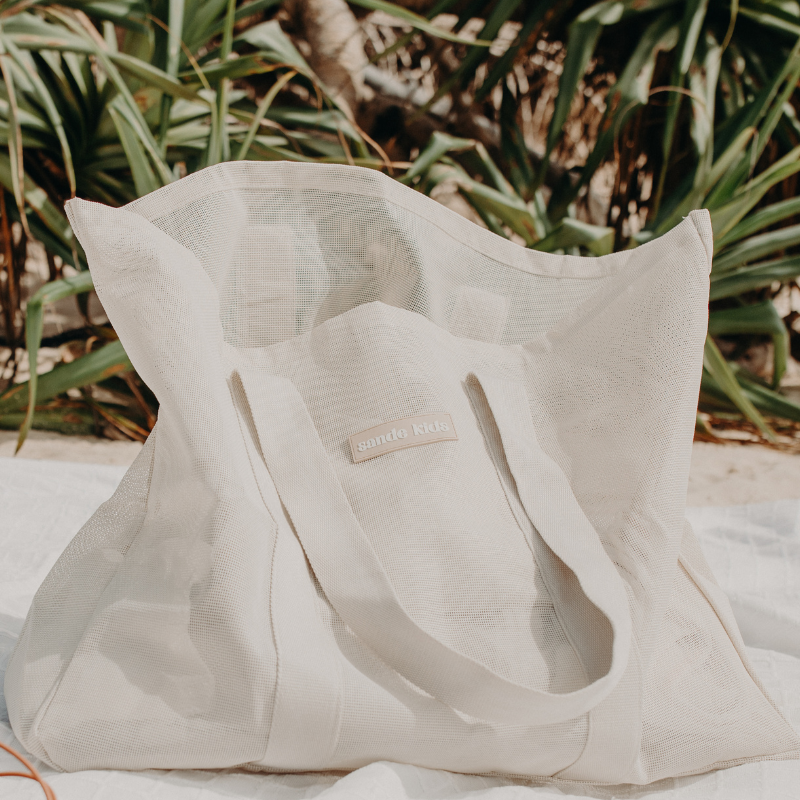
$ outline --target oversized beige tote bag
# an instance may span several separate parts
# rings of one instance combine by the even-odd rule
[[[239,163],[212,167],[119,209],[73,199],[68,213],[89,260],[99,296],[133,363],[160,401],[159,423],[118,489],[76,536],[39,589],[7,671],[5,690],[13,730],[30,753],[61,769],[226,768],[237,765],[270,771],[350,770],[382,759],[447,770],[609,783],[644,783],[756,759],[797,757],[799,740],[754,676],[729,607],[683,517],[705,332],[712,235],[707,212],[695,212],[663,238],[602,259],[541,254],[502,239],[375,171],[337,166]]]

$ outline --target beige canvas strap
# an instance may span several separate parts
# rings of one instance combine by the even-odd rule
[[[610,662],[605,672],[582,689],[566,694],[553,694],[516,684],[469,657],[454,650],[421,628],[403,607],[370,542],[353,513],[299,392],[289,380],[250,369],[240,371],[266,465],[316,576],[331,605],[351,630],[401,675],[442,702],[473,717],[506,724],[548,725],[574,718],[588,712],[614,689],[627,664],[631,632],[630,614],[622,582],[591,525],[578,504],[561,469],[538,447],[527,407],[521,418],[519,405],[527,399],[521,385],[478,378],[497,419],[512,472],[518,482],[524,508],[550,548],[574,574],[587,598],[608,621],[612,637]],[[591,636],[585,647],[592,648]]]

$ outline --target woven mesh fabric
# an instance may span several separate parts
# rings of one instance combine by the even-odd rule
[[[79,533],[37,593],[6,675],[5,692],[14,732],[30,751],[60,769],[219,768],[240,765],[271,771],[351,769],[382,759],[441,769],[611,783],[642,783],[754,759],[798,756],[799,740],[751,673],[729,608],[684,524],[684,506],[706,322],[712,234],[706,212],[696,212],[666,236],[631,251],[594,259],[536,253],[501,239],[374,171],[332,166],[240,163],[215,166],[119,209],[73,200],[67,210],[87,255],[99,295],[135,366],[162,404],[156,429],[120,488]],[[386,422],[440,412],[450,414],[459,438],[402,449],[354,464],[347,437]]]

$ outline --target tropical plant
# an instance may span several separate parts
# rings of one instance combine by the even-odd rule
[[[0,2],[0,134],[8,151],[0,155],[5,243],[10,245],[9,220],[19,222],[26,236],[40,240],[70,273],[42,287],[27,303],[25,334],[30,364],[35,365],[43,332],[43,305],[73,295],[84,298],[93,287],[84,257],[62,210],[64,201],[75,195],[117,206],[152,191],[196,169],[229,159],[282,159],[336,161],[378,167],[382,162],[346,110],[329,94],[275,20],[262,20],[264,11],[279,4],[276,0],[258,0],[240,8],[231,0],[179,0],[150,4],[132,0],[64,4],[17,2]],[[127,435],[143,438],[155,419],[154,399],[131,373],[131,365],[110,326],[93,326],[88,319],[85,329],[73,332],[74,339],[91,340],[90,351],[70,363],[62,363],[39,381],[34,367],[29,381],[11,386],[0,399],[0,419],[5,426],[20,425],[20,445],[33,422],[35,405],[60,397],[35,413],[38,423],[62,430],[90,430],[98,416]],[[4,303],[6,341],[13,357],[19,334],[14,305],[19,303],[19,260],[8,254]],[[250,75],[270,75],[276,76],[269,91],[257,103],[233,82]],[[312,102],[303,107],[271,108],[277,93],[290,82]],[[102,400],[86,389],[79,398],[63,398],[67,389],[102,386]]]
[[[800,224],[784,225],[800,212],[800,200],[794,196],[765,204],[778,187],[794,191],[793,177],[800,171],[800,132],[794,108],[800,74],[800,7],[761,4],[734,5],[666,0],[605,0],[577,14],[567,29],[565,53],[544,152],[539,158],[524,145],[515,111],[521,95],[504,87],[500,113],[508,112],[501,128],[500,169],[486,170],[484,158],[467,165],[459,154],[475,144],[436,135],[404,177],[424,190],[444,177],[452,177],[488,227],[501,235],[511,230],[523,238],[527,246],[546,250],[577,244],[599,253],[594,238],[581,239],[580,206],[595,173],[612,158],[616,163],[618,183],[629,183],[624,197],[616,198],[617,208],[634,205],[633,214],[646,217],[644,228],[624,231],[622,215],[613,220],[613,200],[608,222],[616,224],[616,247],[633,246],[670,229],[695,207],[710,209],[716,241],[711,280],[711,307],[701,398],[708,407],[739,410],[770,441],[775,437],[763,414],[800,421],[800,406],[775,391],[787,367],[790,333],[772,301],[779,285],[800,276]],[[566,135],[565,126],[591,61],[603,47],[603,36],[624,43],[637,33],[607,91],[604,111],[591,152],[580,167],[563,171],[550,187],[543,185],[554,154]],[[774,362],[770,384],[726,361],[714,337],[767,336],[773,341]],[[474,65],[487,56],[476,47],[431,100],[435,100],[457,80],[480,100],[500,78],[496,64],[476,81]],[[626,159],[613,152],[623,144],[632,150],[637,167],[620,181]],[[496,30],[498,20],[489,18],[479,36]],[[670,98],[661,108],[652,104],[656,96]],[[740,36],[737,15],[748,23]],[[506,13],[518,4],[496,4]],[[532,18],[543,11],[538,4],[529,12]],[[648,176],[653,187],[642,192]],[[476,172],[482,173],[479,187],[474,180]]]
[[[0,132],[9,154],[0,156],[6,272],[3,299],[5,337],[13,356],[19,322],[13,318],[23,247],[13,252],[9,219],[46,245],[54,278],[27,302],[25,332],[30,362],[35,365],[45,304],[68,295],[85,298],[92,281],[60,207],[71,194],[118,205],[203,166],[227,159],[295,159],[358,164],[386,171],[419,191],[438,196],[445,186],[455,190],[487,228],[535,249],[599,254],[636,245],[671,228],[692,208],[709,207],[716,233],[710,320],[700,401],[709,408],[739,411],[768,438],[775,436],[765,415],[800,421],[800,407],[777,391],[788,361],[790,332],[773,302],[779,287],[800,275],[799,199],[794,197],[800,129],[795,112],[800,64],[800,8],[794,3],[704,0],[605,0],[599,3],[507,0],[415,0],[393,4],[377,0],[351,2],[361,20],[345,28],[349,48],[355,28],[366,36],[355,63],[333,64],[322,55],[346,50],[319,39],[337,33],[307,20],[326,1],[350,13],[342,0],[253,0],[110,0],[56,4],[0,1]],[[135,438],[145,436],[155,418],[155,400],[135,375],[111,327],[89,323],[73,335],[87,344],[83,355],[0,395],[0,425],[21,425],[20,444],[32,424],[87,431],[100,420]],[[750,340],[768,337],[775,353],[771,380],[749,373],[724,357],[719,345]]]

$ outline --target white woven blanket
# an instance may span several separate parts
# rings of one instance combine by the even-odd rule
[[[518,784],[497,779],[458,775],[385,762],[376,763],[345,776],[331,774],[269,775],[242,772],[156,771],[137,773],[92,771],[62,775],[39,766],[61,800],[218,800],[234,798],[351,800],[512,800],[573,797],[667,800],[797,800],[800,783],[800,760],[750,764],[695,777],[668,780],[649,787],[585,787],[580,791]],[[688,514],[718,580],[729,595],[752,659],[766,686],[796,728],[800,729],[800,499],[744,506],[690,509]],[[109,496],[124,473],[123,467],[0,458],[0,741],[21,750],[9,727],[2,693],[2,678],[7,660],[36,589],[67,543],[99,504]],[[0,777],[0,800],[24,800],[42,797],[41,790],[30,780]],[[0,753],[0,771],[12,769],[11,760]]]

